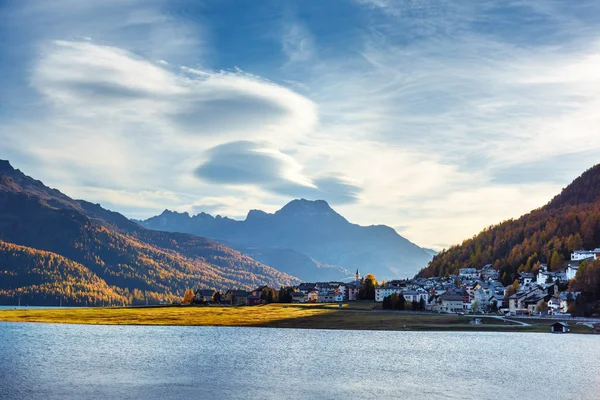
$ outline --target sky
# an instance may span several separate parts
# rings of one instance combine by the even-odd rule
[[[600,4],[595,0],[562,1],[376,0],[275,1],[83,0],[0,0],[0,159],[72,197],[95,202],[133,218],[147,218],[168,209],[195,214],[202,211],[243,220],[250,208],[274,212],[294,198],[323,199],[350,221],[361,225],[386,224],[416,244],[440,250],[474,235],[485,227],[543,206],[577,176],[600,161]]]

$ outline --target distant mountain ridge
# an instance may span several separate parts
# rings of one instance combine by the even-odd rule
[[[539,263],[555,264],[570,259],[570,253],[578,249],[592,249],[600,247],[600,163],[586,171],[565,188],[546,205],[516,219],[512,219],[490,227],[471,238],[436,255],[430,264],[418,274],[422,276],[440,276],[456,273],[459,268],[468,267],[479,268],[483,265],[490,263],[498,270],[505,284],[511,283],[518,272],[529,272],[536,269]]]
[[[165,210],[162,214],[137,223],[149,229],[190,233],[219,241],[281,271],[293,274],[304,280],[343,279],[351,277],[357,268],[374,274],[378,277],[387,279],[411,275],[431,261],[431,254],[398,234],[391,228],[383,225],[363,226],[352,224],[330,207],[326,201],[299,199],[290,202],[273,214],[258,210],[250,210],[243,221],[201,213],[191,217],[187,212],[181,213]]]
[[[146,229],[118,213],[104,209],[99,205],[80,200],[74,200],[13,168],[7,161],[0,160],[0,260],[4,260],[0,268],[0,301],[22,296],[38,303],[54,304],[57,297],[64,298],[66,304],[98,303],[107,301],[109,296],[113,301],[133,303],[148,300],[153,304],[160,299],[169,301],[181,299],[185,289],[200,286],[217,289],[239,288],[248,289],[264,284],[275,286],[297,283],[298,279],[257,262],[251,258],[214,241],[190,234],[161,232]],[[78,285],[72,284],[75,275],[86,278]],[[41,273],[30,269],[40,267],[47,272]],[[17,256],[22,262],[14,262]]]

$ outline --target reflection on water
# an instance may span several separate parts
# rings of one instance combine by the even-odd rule
[[[347,331],[203,327],[95,326],[8,323],[0,323],[0,398],[85,399],[129,398],[159,399],[172,398],[265,399],[415,398],[424,399],[446,398],[465,399],[597,399],[600,392],[600,338],[596,336],[519,333],[409,332]]]

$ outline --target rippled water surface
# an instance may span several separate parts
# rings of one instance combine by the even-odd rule
[[[600,399],[600,336],[517,333],[478,333],[345,331],[204,327],[99,326],[0,323],[0,398],[5,399],[109,399],[113,398],[134,399],[196,398],[203,399],[337,399],[347,398],[382,399],[427,399],[444,398],[469,399]]]

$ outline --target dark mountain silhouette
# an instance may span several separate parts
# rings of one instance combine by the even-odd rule
[[[71,267],[71,271],[84,269],[95,276],[89,279],[98,292],[112,291],[114,300],[120,303],[122,295],[129,303],[149,300],[154,303],[160,299],[171,301],[181,298],[186,288],[200,286],[218,289],[235,287],[248,288],[264,284],[276,287],[298,282],[298,279],[259,263],[251,258],[214,241],[189,234],[152,231],[144,228],[120,214],[103,209],[100,205],[72,199],[55,189],[50,188],[15,169],[6,161],[0,161],[0,239],[8,245],[12,244],[27,247],[31,264],[47,270],[57,267],[46,265],[47,255],[38,251],[55,253],[51,258]],[[64,286],[63,290],[48,296],[48,303],[58,296],[70,296],[68,301],[77,302],[84,298],[90,303],[107,296],[87,296]],[[0,289],[5,297],[24,290],[29,282],[19,280],[19,287],[14,286],[14,280],[0,279]],[[63,269],[60,273],[36,275],[38,280],[43,276],[47,285],[58,285],[72,278],[62,276]],[[25,276],[35,276],[31,270]],[[40,295],[34,298],[39,303]],[[18,252],[24,253],[20,246]],[[15,274],[23,275],[22,271]]]
[[[272,215],[259,210],[251,210],[243,222],[203,213],[193,216],[166,210],[160,215],[138,222],[143,226],[150,229],[191,233],[217,240],[281,271],[292,274],[304,280],[342,279],[350,277],[357,268],[373,273],[379,278],[388,278],[412,275],[432,259],[429,253],[396,233],[392,228],[385,226],[360,226],[349,222],[322,200],[312,201],[301,199],[292,201]]]
[[[600,247],[600,165],[596,165],[582,174],[546,205],[515,220],[509,220],[488,228],[472,238],[466,240],[460,245],[454,246],[438,254],[427,267],[420,272],[420,276],[440,276],[455,273],[462,267],[478,267],[490,263],[498,270],[505,284],[511,283],[517,272],[526,272],[535,271],[540,263],[548,263],[552,268],[569,259],[571,251],[582,248],[591,249]]]

